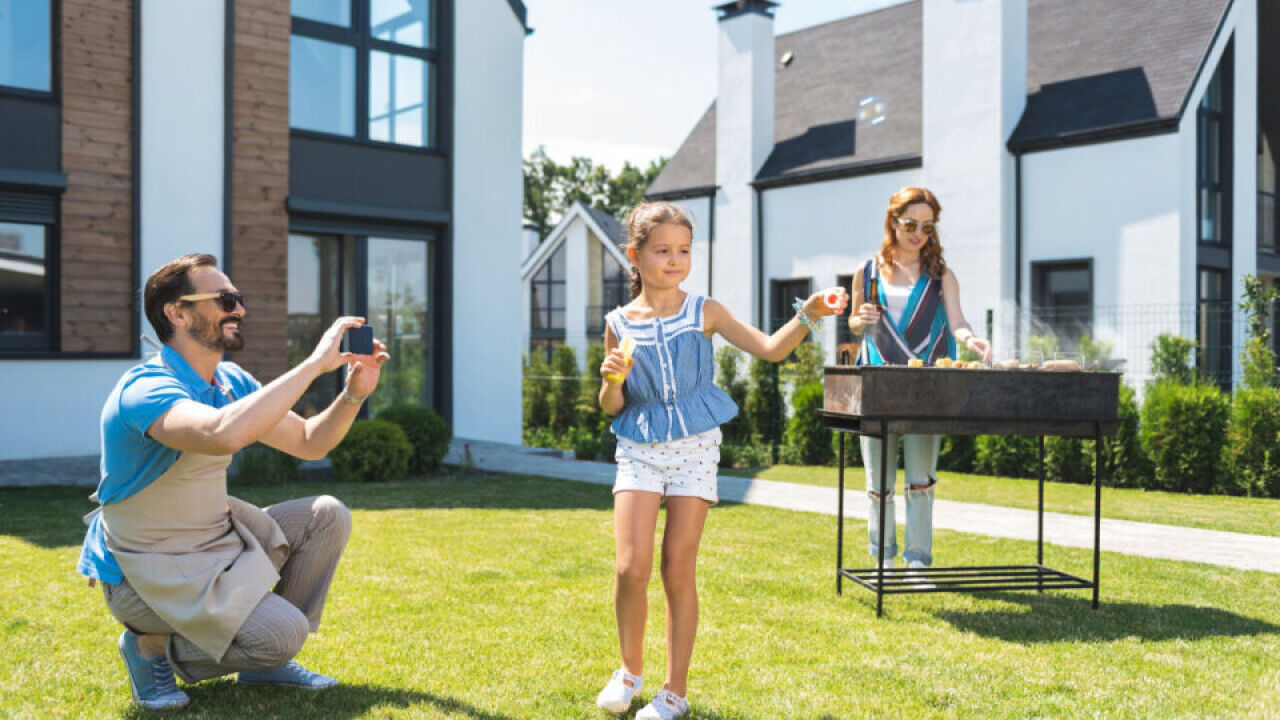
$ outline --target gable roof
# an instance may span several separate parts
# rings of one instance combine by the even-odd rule
[[[568,227],[576,219],[581,219],[591,232],[620,265],[626,267],[630,264],[621,248],[626,239],[624,226],[615,218],[607,213],[576,201],[544,241],[524,260],[521,266],[522,280],[527,280],[530,275],[542,266],[549,256],[563,245]]]
[[[1028,0],[1028,97],[1026,109],[1010,140],[1011,149],[1022,150],[1174,128],[1231,0]],[[921,149],[922,21],[920,0],[915,1],[777,36],[774,47],[780,57],[790,50],[794,58],[788,66],[775,66],[775,146],[756,177],[757,185],[767,186],[920,165]],[[713,102],[648,190],[648,198],[713,194],[715,186],[715,106]],[[859,114],[883,102],[883,121],[873,123],[876,113]]]

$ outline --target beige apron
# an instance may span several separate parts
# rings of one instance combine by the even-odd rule
[[[185,451],[169,469],[141,491],[123,501],[101,507],[106,544],[116,558],[127,580],[144,602],[178,633],[216,660],[220,661],[247,617],[279,580],[278,571],[289,554],[287,539],[275,520],[258,508],[226,494],[226,470],[232,456],[210,456]]]

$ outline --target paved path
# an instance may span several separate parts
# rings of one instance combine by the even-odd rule
[[[1211,564],[1280,574],[1280,537],[1261,536],[1103,518],[1101,532],[1101,550],[1145,557]],[[612,486],[615,466],[610,463],[566,460],[558,453],[474,440],[456,439],[445,462],[462,463],[467,447],[477,470],[536,475]],[[1036,536],[1036,513],[1032,511],[938,499],[934,507],[934,527],[989,536],[1034,541]],[[721,475],[718,480],[721,499],[835,516],[837,505],[837,489]],[[1046,512],[1044,517],[1045,541],[1059,546],[1093,548],[1093,517]],[[868,503],[864,491],[845,489],[846,517],[865,519]],[[860,546],[861,529],[850,527],[845,529],[855,547]],[[897,503],[899,522],[903,522],[904,504]]]

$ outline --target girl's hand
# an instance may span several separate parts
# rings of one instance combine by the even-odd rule
[[[809,317],[814,319],[843,313],[848,305],[848,295],[843,288],[834,288],[813,294],[804,302],[803,312]],[[828,305],[825,299],[828,293],[838,293],[839,299],[835,308]]]
[[[634,364],[634,359],[628,360],[621,349],[616,347],[609,351],[600,367],[600,372],[605,381],[611,385],[622,385]]]
[[[964,343],[965,347],[974,352],[980,355],[984,363],[990,363],[992,353],[990,341],[970,334],[966,339]]]
[[[878,306],[872,303],[863,303],[857,310],[857,316],[861,319],[863,327],[871,327],[877,324],[881,316],[881,312]]]

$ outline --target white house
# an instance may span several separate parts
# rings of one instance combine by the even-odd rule
[[[991,333],[998,355],[1009,355],[1035,334],[1058,333],[1068,345],[1082,333],[1111,342],[1135,385],[1148,373],[1148,345],[1159,332],[1177,333],[1200,341],[1202,369],[1225,383],[1237,375],[1244,326],[1236,308],[1247,273],[1278,283],[1275,149],[1280,140],[1280,81],[1275,44],[1258,40],[1280,34],[1280,6],[1259,0],[918,0],[775,37],[772,1],[736,0],[719,6],[719,94],[647,192],[649,198],[673,200],[690,209],[707,232],[707,291],[741,316],[768,327],[790,316],[791,297],[840,283],[879,248],[887,198],[905,185],[934,189],[943,205],[940,230],[947,261],[960,280],[964,312],[979,333]],[[845,330],[834,322],[821,339],[830,358]]]
[[[6,399],[0,420],[0,483],[96,475],[101,404],[121,374],[151,350],[139,337],[153,334],[142,316],[140,285],[156,267],[185,252],[211,252],[247,298],[246,349],[232,358],[268,382],[309,352],[320,332],[337,314],[366,314],[395,359],[369,410],[400,401],[434,406],[460,436],[510,442],[520,439],[520,319],[506,310],[519,304],[519,258],[509,251],[520,236],[522,79],[527,10],[521,0],[181,0],[25,0],[0,16],[0,394]],[[338,389],[336,376],[314,386],[298,407],[305,412],[326,404]]]

